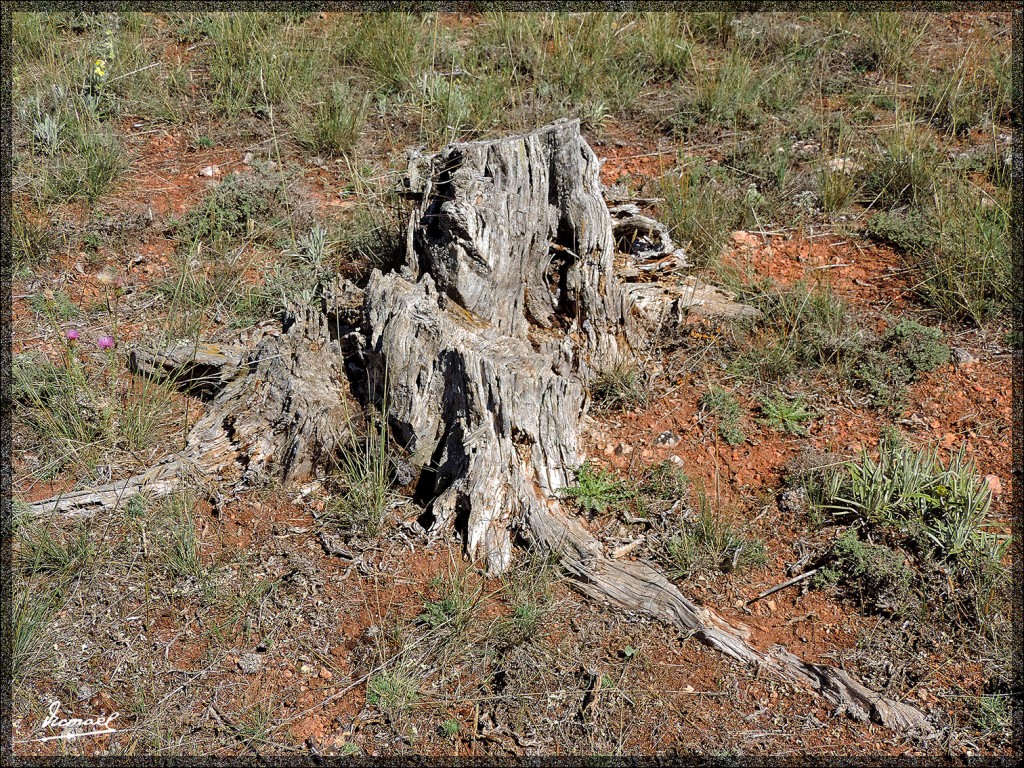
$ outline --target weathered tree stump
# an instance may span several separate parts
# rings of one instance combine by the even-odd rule
[[[554,553],[582,592],[625,610],[640,611],[677,626],[737,660],[762,666],[816,691],[856,717],[871,717],[896,729],[928,729],[918,710],[871,693],[836,668],[807,664],[781,649],[763,654],[748,643],[749,632],[686,599],[659,571],[643,563],[609,558],[600,542],[561,506],[559,491],[571,483],[583,457],[579,445],[580,420],[587,406],[586,383],[592,374],[628,358],[646,339],[652,321],[673,301],[669,293],[631,290],[612,273],[615,248],[612,221],[601,194],[597,160],[574,121],[561,121],[533,133],[494,140],[452,144],[432,158],[416,158],[414,189],[422,195],[408,226],[406,262],[401,273],[374,273],[366,290],[367,362],[373,399],[384,405],[393,434],[407,448],[421,472],[419,495],[427,506],[426,524],[433,532],[460,532],[468,556],[494,574],[507,568],[515,539],[525,540]],[[663,236],[650,222],[628,211],[629,225],[643,234]]]
[[[859,719],[870,718],[900,731],[929,731],[930,726],[917,709],[870,692],[838,668],[804,662],[781,648],[760,651],[752,645],[749,630],[689,601],[660,571],[645,563],[615,558],[561,503],[560,491],[573,481],[583,458],[579,438],[589,378],[643,350],[655,329],[681,321],[688,310],[722,315],[747,313],[728,294],[690,281],[675,285],[621,282],[615,277],[616,231],[601,193],[597,158],[581,136],[578,121],[563,120],[531,133],[494,140],[452,144],[433,157],[413,156],[405,189],[419,200],[408,224],[405,262],[399,272],[371,274],[361,313],[355,309],[358,292],[345,283],[329,287],[323,309],[308,307],[292,314],[281,334],[267,337],[236,365],[232,356],[207,348],[190,356],[181,348],[136,356],[138,368],[198,382],[216,393],[206,416],[190,431],[185,450],[148,476],[127,481],[135,489],[173,485],[174,471],[195,466],[206,476],[241,480],[271,473],[285,481],[301,479],[338,448],[347,428],[342,346],[331,338],[342,336],[365,369],[368,399],[385,413],[393,436],[408,451],[418,476],[416,496],[425,506],[423,525],[435,534],[458,532],[468,556],[494,574],[508,568],[516,541],[555,553],[580,592],[623,610],[645,613],[683,630],[738,661],[758,666],[814,691]],[[619,219],[620,246],[642,236],[644,258],[654,251],[682,260],[663,227],[627,209]],[[83,504],[67,497],[35,507],[68,512]],[[339,326],[362,326],[339,334]]]

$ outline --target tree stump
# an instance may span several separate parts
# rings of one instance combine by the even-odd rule
[[[305,478],[336,451],[348,428],[342,344],[364,365],[368,400],[383,410],[394,439],[407,449],[418,476],[416,496],[426,506],[422,524],[435,534],[457,532],[468,556],[494,575],[508,568],[516,541],[554,553],[580,592],[620,609],[644,613],[678,627],[728,656],[815,691],[857,719],[871,718],[896,730],[926,732],[932,728],[917,709],[873,693],[837,668],[805,662],[779,647],[761,651],[752,645],[749,630],[689,601],[660,571],[644,563],[615,558],[561,503],[560,491],[572,482],[581,463],[580,424],[588,406],[587,383],[597,373],[630,358],[648,344],[654,329],[683,320],[686,312],[750,314],[727,293],[688,280],[677,286],[620,282],[614,274],[616,231],[601,192],[598,160],[580,134],[578,121],[562,120],[531,133],[494,140],[451,144],[435,156],[412,156],[405,189],[420,200],[408,223],[405,262],[397,273],[373,272],[357,311],[358,291],[343,283],[328,287],[322,307],[304,307],[289,313],[280,333],[266,335],[253,352],[238,358],[222,350],[176,345],[162,352],[136,355],[135,366],[154,375],[169,374],[214,396],[209,411],[189,433],[184,451],[142,476],[109,487],[32,505],[32,511],[73,513],[95,509],[130,491],[168,492],[184,469],[197,468],[205,477],[245,481],[270,474],[287,482]],[[643,237],[642,253],[682,259],[664,228],[628,209],[619,218],[621,238]]]
[[[579,122],[563,120],[529,134],[450,145],[433,157],[415,157],[409,187],[421,196],[408,224],[405,263],[400,273],[373,273],[365,293],[367,366],[371,397],[383,408],[394,436],[409,452],[420,473],[418,496],[427,506],[424,522],[431,531],[460,533],[468,556],[494,574],[507,568],[517,539],[555,553],[582,592],[625,610],[643,612],[677,626],[737,660],[766,667],[785,678],[815,690],[856,717],[870,717],[901,730],[929,728],[917,709],[872,694],[836,668],[807,664],[779,648],[764,654],[747,643],[750,632],[691,602],[656,569],[643,563],[609,558],[600,542],[562,507],[559,492],[572,481],[583,457],[579,445],[580,420],[587,407],[586,384],[595,373],[627,359],[645,342],[651,319],[665,314],[640,306],[640,299],[668,304],[669,295],[631,290],[613,275],[615,243],[611,216],[601,194],[597,158],[579,133]],[[630,225],[656,231],[648,222],[634,219]]]

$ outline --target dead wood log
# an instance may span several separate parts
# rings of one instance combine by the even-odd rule
[[[495,140],[452,144],[433,157],[414,156],[411,189],[421,196],[408,224],[406,262],[401,273],[373,274],[365,292],[366,362],[371,398],[384,407],[393,435],[408,449],[421,474],[417,493],[428,509],[422,522],[434,532],[455,530],[461,535],[468,556],[494,573],[506,569],[519,538],[556,554],[580,591],[622,609],[646,613],[679,627],[736,660],[767,668],[787,680],[809,687],[857,717],[870,717],[899,730],[928,730],[927,722],[914,708],[876,696],[836,668],[809,664],[781,650],[763,653],[748,643],[749,631],[686,599],[664,575],[647,564],[607,557],[604,546],[561,506],[559,491],[571,482],[583,457],[579,445],[580,420],[587,408],[586,381],[593,372],[622,360],[643,344],[653,322],[680,306],[681,293],[630,290],[613,275],[614,239],[611,218],[601,196],[595,156],[581,136],[576,121],[561,121],[532,133]],[[732,297],[704,294],[724,304]]]
[[[350,414],[346,398],[347,387],[339,344],[331,339],[326,317],[317,308],[296,308],[287,313],[279,332],[265,334],[257,346],[238,360],[226,353],[203,353],[205,385],[211,387],[226,380],[205,414],[188,433],[183,449],[140,475],[100,487],[74,492],[27,506],[28,514],[89,515],[100,509],[113,507],[136,493],[158,496],[173,492],[185,474],[196,479],[250,481],[272,476],[286,482],[308,478],[314,467],[327,459],[347,434]],[[169,350],[136,355],[138,370],[159,370],[188,387],[196,356],[186,344],[174,344]],[[177,369],[175,361],[187,370]]]

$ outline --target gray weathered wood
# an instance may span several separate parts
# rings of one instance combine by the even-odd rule
[[[813,690],[857,717],[870,717],[900,730],[929,730],[926,720],[912,707],[877,696],[834,667],[809,664],[782,650],[760,651],[749,643],[749,631],[688,600],[663,574],[647,564],[608,557],[602,544],[562,506],[559,492],[571,482],[583,457],[579,443],[580,420],[586,409],[585,383],[593,372],[630,356],[653,325],[681,315],[689,292],[691,303],[701,307],[709,298],[728,310],[732,297],[706,289],[698,300],[696,284],[671,290],[624,287],[613,274],[614,238],[611,218],[601,196],[596,159],[573,121],[561,121],[532,133],[490,141],[453,144],[431,158],[416,155],[412,188],[421,196],[408,226],[406,264],[401,274],[374,273],[366,290],[366,362],[372,397],[386,408],[391,429],[421,470],[420,493],[430,512],[428,526],[435,532],[457,530],[469,556],[495,574],[507,568],[517,538],[556,554],[580,591],[621,609],[643,612],[681,628],[734,659],[760,667]]]
[[[184,474],[200,479],[251,482],[270,475],[286,482],[307,478],[316,465],[327,460],[348,432],[349,417],[342,357],[338,345],[332,341],[325,316],[319,310],[306,307],[289,312],[281,332],[264,335],[258,345],[242,357],[237,368],[246,375],[229,375],[205,414],[189,432],[184,448],[162,463],[137,476],[101,487],[66,494],[27,506],[29,514],[89,515],[100,509],[114,507],[136,493],[158,496],[173,491]],[[174,358],[190,365],[187,345],[172,345],[171,355],[151,353],[139,357],[140,366],[160,367],[173,377],[182,375],[173,367]],[[229,354],[205,359],[224,362],[224,368],[233,365]],[[207,378],[208,383],[224,380],[224,373]]]

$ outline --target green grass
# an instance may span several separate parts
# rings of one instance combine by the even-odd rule
[[[29,353],[15,356],[12,367],[12,392],[17,405],[15,420],[27,425],[46,447],[48,462],[42,471],[46,474],[70,466],[89,471],[103,458],[132,453],[151,447],[169,418],[170,402],[168,389],[149,379],[138,385],[121,378],[120,360],[108,353],[99,364],[85,358],[73,343],[66,343],[59,365],[52,363],[47,358]]]
[[[622,362],[607,370],[599,372],[590,385],[591,397],[597,408],[603,411],[637,409],[645,407],[649,401],[648,383],[642,370],[635,364]]]
[[[17,588],[11,607],[10,642],[10,655],[12,682],[18,684],[36,669],[43,655],[42,640],[57,608],[56,594],[27,582]],[[4,636],[8,635],[6,622]]]
[[[700,407],[711,416],[718,435],[729,445],[738,445],[746,440],[746,436],[743,431],[741,421],[743,410],[734,394],[717,385],[711,385],[700,399]]]
[[[289,119],[300,144],[312,152],[330,157],[351,156],[356,146],[367,118],[369,107],[369,95],[346,82],[333,82],[310,116],[306,107],[296,108]]]
[[[162,527],[162,538],[161,549],[169,576],[174,580],[190,578],[198,580],[204,579],[208,570],[203,566],[199,542],[196,533],[196,522],[192,513],[194,502],[192,495],[187,492],[177,492],[163,500],[157,513]]]
[[[53,575],[64,581],[81,572],[93,562],[98,552],[96,545],[91,541],[89,533],[84,526],[77,526],[77,533],[55,531],[48,525],[44,523],[36,527],[21,526],[18,531],[20,547],[19,559],[21,572],[29,574],[48,574]]]
[[[482,593],[482,587],[470,585],[467,572],[453,572],[444,577],[435,577],[430,584],[439,595],[438,599],[425,602],[423,610],[418,619],[430,629],[442,632],[448,641],[463,636],[475,617]]]
[[[699,573],[711,571],[727,572],[765,565],[767,557],[765,545],[760,539],[743,536],[729,520],[712,511],[704,494],[698,493],[699,509],[694,520],[682,522],[666,542],[666,554],[677,575],[682,578],[690,578]]]
[[[365,438],[352,437],[342,450],[331,478],[338,490],[327,502],[322,519],[326,524],[348,536],[373,538],[381,532],[386,521],[388,505],[392,498],[387,430],[383,419],[374,419]]]
[[[370,677],[367,683],[366,703],[375,707],[393,718],[406,714],[416,705],[420,698],[418,678],[409,669],[397,668],[383,671]]]

